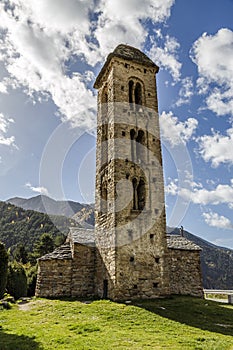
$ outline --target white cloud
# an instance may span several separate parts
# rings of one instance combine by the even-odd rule
[[[220,184],[216,186],[217,187],[212,190],[208,190],[204,188],[199,189],[197,188],[192,189],[182,188],[178,191],[179,195],[183,198],[187,200],[191,200],[193,203],[198,204],[206,205],[208,204],[215,205],[224,204],[228,204],[229,208],[233,203],[233,180],[231,180],[231,184],[230,185],[224,184]]]
[[[175,196],[176,195],[178,191],[178,187],[177,185],[178,179],[174,179],[176,180],[171,180],[169,184],[165,186],[165,192],[167,195],[171,195]]]
[[[193,89],[193,82],[191,77],[187,77],[183,79],[182,78],[181,84],[182,84],[181,88],[179,92],[179,98],[177,102],[176,103],[177,106],[181,106],[181,105],[190,103],[191,97],[192,97],[194,92]]]
[[[172,114],[172,112],[167,113],[163,111],[160,117],[160,121],[161,135],[163,139],[168,141],[172,147],[173,147],[180,144],[185,144],[190,140],[198,125],[198,121],[194,118],[189,118],[185,121],[184,122],[180,122],[177,117]]]
[[[163,48],[159,47],[155,44],[154,45],[152,41],[152,46],[149,52],[150,57],[155,61],[157,65],[162,67],[168,70],[172,76],[174,80],[174,81],[178,81],[180,78],[180,72],[182,65],[178,60],[177,56],[177,52],[180,46],[176,39],[172,37],[166,36],[165,43]],[[153,38],[150,39],[153,40]]]
[[[32,183],[26,183],[25,186],[26,187],[29,189],[34,192],[39,193],[43,195],[49,196],[49,194],[48,190],[44,187],[35,187],[30,184]]]
[[[13,120],[6,117],[1,113],[0,114],[0,143],[1,145],[12,146],[15,148],[17,148],[16,144],[15,143],[15,137],[13,136],[7,137],[6,135],[8,131],[10,124],[14,122]]]
[[[97,7],[95,0],[70,0],[68,6],[66,0],[33,0],[29,1],[19,0],[6,0],[0,6],[0,51],[0,59],[4,61],[9,77],[0,83],[0,92],[6,92],[8,87],[17,88],[23,88],[24,92],[36,100],[43,98],[52,98],[64,120],[71,120],[73,124],[83,126],[94,126],[94,111],[96,107],[96,99],[92,91],[88,86],[90,81],[82,79],[87,77],[89,71],[98,63],[119,43],[127,43],[138,47],[142,47],[147,35],[143,21],[147,18],[154,22],[165,21],[170,15],[170,10],[175,0],[146,0],[142,2],[138,0],[100,0]],[[86,68],[86,74],[69,74],[67,70],[70,61],[75,61],[78,65],[86,67],[87,63],[93,67]],[[167,47],[169,52],[174,52],[178,44],[168,38]]]
[[[233,164],[233,128],[231,128],[226,131],[226,135],[222,135],[217,133],[212,130],[212,135],[205,135],[198,138],[197,137],[197,141],[199,145],[199,151],[201,155],[206,162],[210,161],[213,167],[217,167],[222,163],[227,163],[231,165]]]
[[[195,204],[206,205],[212,205],[227,204],[230,209],[233,208],[233,178],[229,184],[219,184],[214,188],[210,190],[204,188],[202,184],[191,181],[187,178],[184,183],[185,187],[181,187],[176,179],[174,180],[170,180],[170,183],[166,187],[168,194],[173,195],[178,195],[186,201],[190,201]]]
[[[214,35],[207,35],[205,32],[194,44],[191,53],[192,60],[198,65],[199,78],[197,82],[199,88],[199,92],[203,94],[207,94],[206,102],[207,108],[215,112],[219,117],[227,114],[233,116],[233,62],[232,58],[233,54],[233,31],[226,28],[222,28]],[[213,84],[215,84],[214,90],[213,88]]]
[[[211,211],[209,212],[203,213],[202,216],[203,216],[206,223],[210,226],[218,228],[229,229],[233,229],[233,225],[231,221],[227,218],[224,216],[220,215],[217,213]]]
[[[39,0],[31,0],[27,5],[27,1],[25,5],[28,9],[31,14],[32,20],[36,22],[41,24],[44,28],[49,29],[53,31],[60,31],[63,33],[71,32],[72,30],[76,29],[78,23],[79,29],[85,33],[89,30],[90,24],[88,12],[93,6],[93,0],[69,0],[69,4],[66,0]]]

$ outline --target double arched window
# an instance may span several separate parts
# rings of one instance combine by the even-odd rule
[[[142,84],[139,82],[135,82],[135,81],[131,79],[129,82],[128,87],[129,97],[128,95],[128,100],[130,104],[141,105],[143,104],[143,93]]]

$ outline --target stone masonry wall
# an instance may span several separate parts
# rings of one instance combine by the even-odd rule
[[[71,294],[72,296],[81,297],[94,297],[94,289],[95,267],[95,248],[87,245],[74,244],[74,250],[72,264],[72,273]]]
[[[52,297],[71,296],[71,292],[72,260],[70,259],[53,259],[49,260],[41,260],[39,261],[37,282],[36,291],[35,295],[39,297]]]
[[[201,270],[200,263],[200,252],[196,250],[196,251],[181,250],[175,249],[169,249],[170,267],[170,284],[171,294],[192,295],[192,296],[203,297],[203,290]]]

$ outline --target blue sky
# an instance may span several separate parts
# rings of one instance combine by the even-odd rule
[[[0,199],[5,200],[13,196],[30,197],[40,193],[47,194],[56,199],[70,199],[81,202],[94,202],[95,148],[96,92],[92,88],[96,76],[108,53],[122,42],[142,49],[160,68],[157,78],[160,120],[163,149],[166,192],[167,222],[170,226],[183,226],[187,230],[216,244],[233,248],[233,99],[233,1],[169,0],[98,0],[40,0],[0,0]]]

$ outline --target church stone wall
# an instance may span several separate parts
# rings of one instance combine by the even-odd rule
[[[170,284],[171,294],[192,295],[192,296],[203,297],[203,288],[201,271],[200,258],[200,251],[196,250],[194,251],[174,249],[169,249],[170,271]]]
[[[71,292],[72,266],[72,259],[51,259],[49,260],[40,260],[38,266],[38,275],[37,280],[36,291],[35,295],[39,297],[52,297],[71,296]]]
[[[87,245],[74,244],[74,248],[72,264],[72,273],[71,294],[72,296],[81,297],[93,297],[95,293],[94,292],[95,265],[95,248]]]

